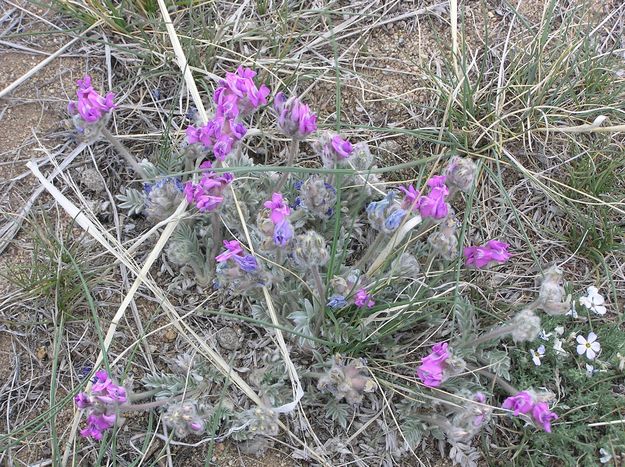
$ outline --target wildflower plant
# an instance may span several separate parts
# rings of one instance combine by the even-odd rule
[[[562,315],[571,304],[562,284],[562,271],[554,267],[545,272],[535,300],[511,309],[506,318],[485,328],[468,296],[458,295],[448,320],[437,306],[437,290],[445,287],[455,269],[469,280],[483,270],[496,271],[514,259],[509,244],[495,237],[483,243],[462,231],[455,202],[474,195],[480,166],[467,157],[451,156],[420,186],[413,184],[385,187],[372,171],[375,166],[374,150],[355,137],[318,130],[316,113],[299,97],[281,91],[273,95],[252,69],[241,67],[221,80],[214,92],[212,115],[206,123],[191,121],[167,171],[144,160],[138,165],[143,189],[128,186],[118,197],[121,207],[155,224],[171,216],[184,199],[189,206],[165,249],[163,274],[169,274],[169,289],[184,297],[213,292],[222,304],[242,304],[241,312],[260,322],[267,322],[266,295],[271,295],[272,309],[281,327],[291,331],[292,352],[309,356],[307,366],[298,368],[307,382],[304,400],[318,398],[328,418],[345,428],[349,419],[380,405],[382,387],[409,387],[406,393],[433,397],[438,402],[429,408],[406,398],[400,424],[418,437],[434,434],[449,444],[452,460],[473,463],[478,455],[474,443],[492,419],[493,407],[523,418],[547,433],[557,429],[557,416],[545,394],[531,390],[519,391],[510,385],[512,362],[501,342],[532,343],[542,330],[541,314]],[[142,381],[155,395],[164,424],[178,437],[200,435],[213,423],[223,424],[225,433],[252,446],[268,446],[280,431],[281,406],[291,397],[287,385],[289,374],[268,356],[259,377],[252,378],[263,398],[263,406],[232,409],[232,416],[217,419],[210,405],[213,377],[185,361],[186,373],[194,380],[187,396],[179,373],[149,375]],[[251,118],[271,103],[267,112],[274,130],[288,141],[274,143],[287,169],[257,167],[249,150],[255,142],[247,136]],[[79,407],[90,409],[88,434],[95,439],[115,424],[118,409],[129,410],[120,390],[118,398],[103,399],[94,385],[93,394],[76,400]],[[365,356],[391,357],[398,341],[418,332],[422,343],[414,342],[416,359],[402,366],[399,380],[366,364]],[[78,92],[87,95],[75,111],[104,122],[112,109],[112,97],[99,98],[82,83]],[[320,169],[311,174],[290,169],[305,152]],[[582,303],[600,313],[602,302],[594,295]],[[412,305],[431,302],[431,312],[412,313]],[[545,356],[545,345],[530,353],[537,366]],[[392,451],[399,456],[413,448],[395,446]],[[433,324],[436,336],[424,334]],[[428,273],[436,265],[443,273]]]

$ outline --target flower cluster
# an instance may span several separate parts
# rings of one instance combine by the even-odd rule
[[[397,229],[407,214],[407,211],[394,201],[398,193],[395,191],[389,191],[383,199],[379,201],[374,201],[369,204],[366,209],[368,219],[372,228],[385,234],[391,234]]]
[[[473,266],[477,268],[483,268],[494,263],[504,264],[511,256],[508,250],[509,245],[507,243],[495,240],[491,240],[482,246],[472,246],[464,248],[465,264],[468,266]]]
[[[339,354],[332,359],[332,366],[319,380],[317,386],[319,390],[327,391],[333,394],[337,400],[345,399],[349,404],[358,404],[362,402],[365,393],[371,393],[378,387],[373,379],[366,375],[366,365],[365,361],[361,359],[356,359],[347,365]]]
[[[317,130],[317,117],[315,113],[311,112],[310,108],[299,99],[295,97],[288,99],[284,93],[278,92],[274,99],[274,108],[278,115],[278,126],[285,135],[295,139],[302,139]]]
[[[226,173],[218,174],[211,170],[212,165],[209,161],[202,163],[201,168],[205,170],[198,184],[188,180],[184,187],[184,193],[188,202],[194,204],[201,212],[208,212],[216,210],[223,201],[223,192],[226,186],[232,182],[234,176],[230,173]]]
[[[257,271],[258,267],[257,260],[251,255],[244,254],[243,249],[239,242],[236,239],[231,241],[224,241],[223,243],[226,249],[227,250],[214,258],[219,263],[224,263],[231,259],[235,262],[242,271],[252,273]]]
[[[267,97],[270,91],[265,85],[257,87],[253,80],[256,74],[254,71],[240,66],[235,73],[228,72],[214,93],[213,99],[216,106],[215,117],[201,127],[188,127],[186,131],[188,144],[196,144],[200,143],[207,149],[211,151],[217,159],[223,160],[231,153],[236,142],[242,139],[247,130],[240,120],[248,115],[256,108],[267,103]]]
[[[272,198],[264,203],[264,207],[270,210],[270,219],[273,224],[273,241],[276,246],[284,247],[292,239],[294,231],[292,226],[288,218],[291,212],[291,210],[281,193],[273,193]]]
[[[427,356],[422,359],[422,363],[417,370],[417,375],[424,385],[431,387],[438,387],[445,380],[445,364],[451,355],[448,351],[448,343],[437,343],[432,348],[432,352]]]
[[[149,183],[144,183],[144,192],[146,196],[145,208],[144,213],[150,218],[158,220],[162,220],[170,216],[175,210],[182,200],[184,187],[178,178],[174,177],[165,177],[151,184]]]
[[[320,136],[317,142],[315,142],[314,147],[322,160],[324,167],[329,168],[334,168],[347,160],[351,156],[354,151],[354,147],[350,142],[339,135],[326,132]]]
[[[449,188],[445,185],[446,176],[442,175],[431,177],[426,183],[430,189],[428,195],[423,195],[411,185],[399,188],[405,194],[402,203],[402,209],[411,209],[419,212],[422,217],[427,218],[432,218],[437,220],[444,219],[448,214],[450,209],[446,199],[449,194]]]
[[[547,402],[538,401],[536,394],[532,391],[529,390],[525,391],[521,391],[515,395],[505,399],[501,407],[513,411],[514,416],[518,416],[522,414],[531,416],[535,423],[542,427],[547,432],[551,432],[551,422],[558,418],[557,414],[550,411]]]
[[[334,207],[336,203],[336,190],[332,185],[328,183],[321,177],[317,175],[312,175],[302,182],[296,182],[294,185],[295,189],[299,190],[300,194],[295,200],[294,207],[302,209],[313,216],[326,220],[330,218],[334,212]]]
[[[364,307],[371,308],[375,305],[375,301],[372,299],[370,294],[363,288],[361,288],[356,293],[354,302],[357,307],[362,308]]]
[[[77,80],[77,101],[68,103],[68,111],[72,116],[77,115],[86,123],[91,124],[99,121],[113,109],[117,106],[114,104],[115,93],[109,92],[103,97],[91,86],[91,76],[85,75],[82,80]]]
[[[91,390],[91,395],[81,392],[75,396],[75,402],[78,408],[88,410],[87,423],[87,427],[80,432],[83,437],[101,440],[105,431],[113,427],[117,419],[117,408],[122,404],[127,402],[126,390],[121,386],[115,384],[111,379],[105,370],[99,370],[95,375],[95,380]]]

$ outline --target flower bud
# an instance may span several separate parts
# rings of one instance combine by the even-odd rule
[[[166,177],[153,184],[145,184],[144,189],[146,195],[145,212],[148,218],[152,218],[158,221],[163,220],[170,216],[177,208],[183,198],[183,184],[176,178],[170,177]]]
[[[327,391],[333,394],[337,400],[345,399],[349,404],[360,404],[365,394],[373,392],[378,388],[376,382],[366,374],[366,365],[364,360],[360,359],[354,360],[350,364],[346,365],[338,354],[332,361],[332,366],[318,382],[317,388],[323,391]]]
[[[419,274],[420,270],[420,266],[417,259],[410,253],[404,252],[397,258],[391,263],[391,270],[393,274],[405,277],[414,278]]]
[[[322,219],[328,219],[332,216],[336,202],[336,189],[331,185],[325,182],[322,178],[317,175],[312,175],[298,186],[300,191],[299,204],[305,211],[313,215]]]
[[[177,436],[183,438],[190,434],[201,434],[204,430],[204,422],[197,412],[197,405],[195,401],[188,400],[184,402],[170,405],[163,417],[163,423],[174,431]]]

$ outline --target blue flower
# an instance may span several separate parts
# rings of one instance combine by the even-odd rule
[[[293,236],[294,232],[291,223],[285,218],[275,226],[274,231],[273,238],[276,245],[284,247]]]
[[[236,262],[240,269],[246,272],[251,273],[256,272],[258,268],[258,264],[256,260],[252,255],[241,256],[236,255],[231,258]]]
[[[327,305],[327,306],[334,309],[338,309],[343,307],[347,305],[347,302],[345,298],[341,295],[334,295],[329,298]]]
[[[402,209],[398,209],[389,215],[386,219],[384,223],[385,228],[392,231],[398,228],[406,214],[406,211]]]

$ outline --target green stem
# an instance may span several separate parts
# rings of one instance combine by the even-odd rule
[[[298,153],[299,149],[299,139],[292,139],[290,143],[288,152],[287,157],[286,166],[292,166]],[[280,177],[274,189],[274,192],[280,192],[287,180],[290,172],[283,172]]]
[[[470,366],[472,365],[467,365],[467,369],[468,368],[482,375],[487,377],[493,381],[508,393],[511,395],[516,395],[519,391],[511,385],[506,382],[496,375],[484,369],[480,369]]]
[[[155,390],[146,391],[138,393],[133,393],[128,396],[128,401],[133,402],[151,397],[155,395],[161,391],[160,389],[153,389]]]

